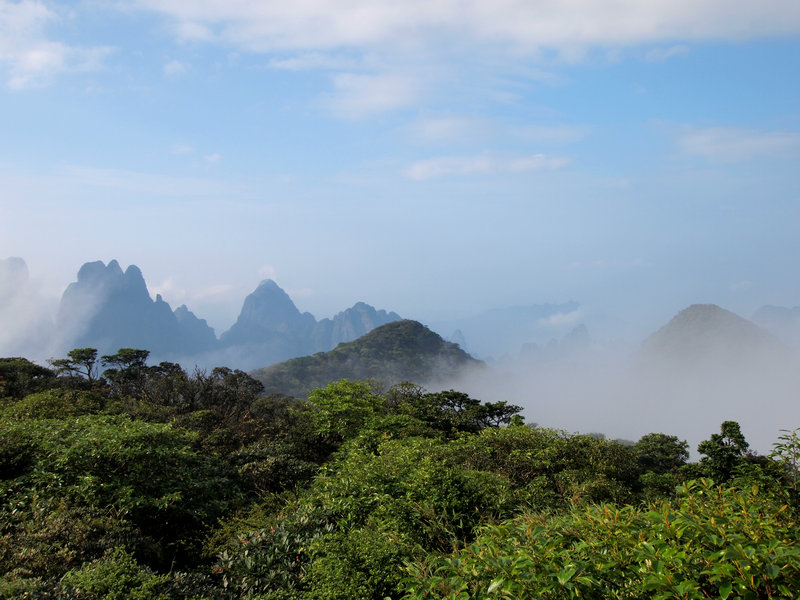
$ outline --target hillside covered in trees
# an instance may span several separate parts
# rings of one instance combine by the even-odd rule
[[[653,432],[632,444],[525,424],[517,406],[504,402],[486,403],[454,390],[433,393],[406,381],[385,388],[373,381],[336,381],[311,391],[305,399],[264,392],[263,384],[246,373],[222,367],[188,373],[175,363],[148,364],[148,351],[128,348],[101,357],[93,348],[80,348],[44,367],[19,357],[0,360],[0,598],[322,600],[468,598],[791,598],[800,595],[799,502],[797,476],[800,441],[796,431],[785,431],[770,457],[753,454],[737,422],[725,421],[698,446],[699,462],[688,462],[688,444],[667,432]]]
[[[313,389],[339,379],[377,379],[389,384],[410,381],[428,385],[443,382],[452,381],[465,373],[469,367],[480,367],[483,363],[474,359],[453,343],[444,341],[440,336],[416,321],[404,320],[382,325],[354,341],[340,344],[333,350],[290,360],[254,371],[253,376],[263,384],[267,392],[278,392],[303,398]]]

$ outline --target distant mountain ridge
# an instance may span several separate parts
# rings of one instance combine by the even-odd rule
[[[445,341],[437,334],[418,322],[409,320],[401,320],[382,325],[353,341],[340,344],[333,350],[293,359],[251,372],[253,376],[264,384],[265,391],[303,397],[311,390],[341,379],[377,379],[388,385],[405,381],[428,385],[438,382],[451,382],[465,373],[467,369],[482,366],[482,362],[471,357],[456,344]]]
[[[115,259],[106,265],[101,261],[85,263],[78,272],[77,280],[69,285],[62,296],[56,324],[57,336],[62,342],[62,352],[77,347],[96,347],[101,354],[115,352],[122,347],[134,347],[149,350],[154,358],[162,360],[193,360],[222,361],[235,368],[249,369],[263,366],[295,357],[331,349],[341,342],[352,341],[376,327],[401,318],[397,313],[377,310],[363,302],[319,322],[309,313],[301,313],[288,295],[272,280],[265,280],[245,299],[237,321],[217,339],[214,330],[183,305],[173,311],[160,295],[151,298],[140,269],[132,264],[124,272]]]

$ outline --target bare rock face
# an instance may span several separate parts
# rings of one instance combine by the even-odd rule
[[[66,349],[80,347],[95,347],[101,353],[112,353],[125,346],[149,350],[155,358],[172,358],[208,350],[217,345],[213,330],[184,307],[180,320],[159,294],[154,301],[150,296],[140,269],[133,264],[123,272],[116,259],[106,265],[101,261],[86,263],[79,270],[77,280],[68,286],[62,297],[57,320],[57,326]]]

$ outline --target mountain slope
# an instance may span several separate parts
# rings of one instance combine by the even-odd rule
[[[781,354],[784,350],[789,351],[780,342],[755,324],[731,312],[712,304],[697,304],[684,309],[665,325],[644,341],[641,351],[643,357],[650,360],[661,360],[689,364],[707,361],[746,362],[771,353]]]
[[[382,325],[355,341],[341,344],[332,351],[294,359],[251,372],[253,376],[264,384],[266,392],[278,392],[304,398],[310,390],[340,379],[357,379],[374,378],[389,384],[404,381],[426,384],[453,379],[464,373],[467,368],[484,364],[471,357],[456,345],[445,341],[438,335],[416,321],[404,320]]]

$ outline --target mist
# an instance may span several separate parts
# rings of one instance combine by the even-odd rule
[[[54,319],[58,298],[48,297],[42,290],[41,284],[31,278],[25,261],[17,256],[0,260],[0,356],[21,356],[41,362],[50,357],[56,346],[53,338],[54,330]]]
[[[695,459],[697,444],[719,430],[720,423],[727,420],[738,421],[754,452],[768,454],[782,429],[793,429],[800,425],[800,361],[794,351],[763,353],[745,360],[728,360],[717,355],[710,355],[696,361],[646,360],[640,345],[628,350],[598,347],[561,357],[506,360],[472,371],[469,375],[447,384],[484,401],[504,401],[521,406],[526,422],[578,433],[600,433],[610,439],[637,440],[647,433],[658,432],[676,436],[687,441]]]

